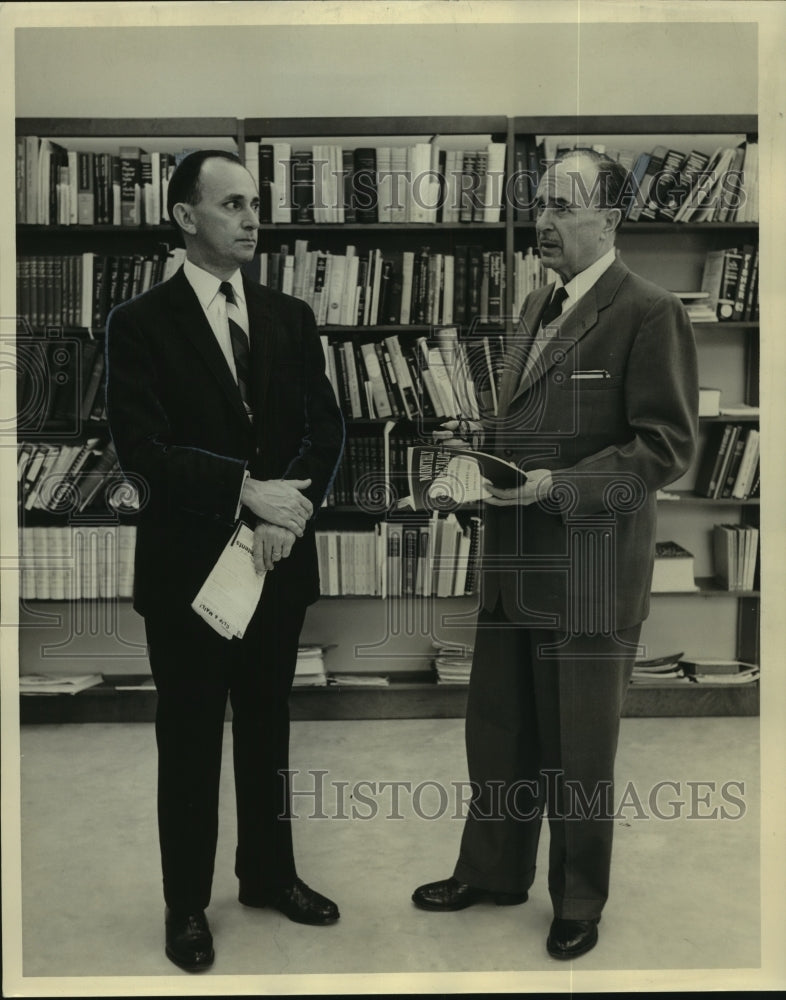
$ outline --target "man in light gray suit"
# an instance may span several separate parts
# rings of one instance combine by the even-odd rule
[[[615,238],[624,213],[628,174],[619,164],[589,149],[560,156],[547,170],[538,187],[537,239],[542,260],[560,279],[526,297],[518,329],[508,345],[496,419],[486,421],[484,447],[527,471],[527,484],[515,489],[492,489],[485,511],[483,585],[467,711],[466,740],[470,780],[476,785],[453,877],[417,888],[412,899],[423,910],[454,911],[488,898],[501,905],[524,902],[533,880],[542,815],[547,806],[550,834],[548,884],[554,915],[546,946],[553,958],[572,959],[594,948],[602,909],[608,896],[613,821],[613,774],[621,712],[643,619],[647,618],[654,556],[657,490],[681,476],[695,456],[698,399],[697,366],[692,326],[677,297],[632,273],[616,255]]]

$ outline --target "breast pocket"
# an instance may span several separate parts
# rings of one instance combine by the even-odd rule
[[[625,411],[624,382],[622,376],[587,376],[571,377],[571,373],[561,373],[563,378],[555,381],[559,398],[563,400],[561,407],[572,411],[575,431],[578,436],[602,437],[613,433],[624,425],[626,421]]]

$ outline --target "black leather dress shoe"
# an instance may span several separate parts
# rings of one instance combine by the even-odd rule
[[[239,901],[244,905],[254,907],[270,906],[280,911],[291,920],[300,923],[312,925],[324,925],[332,923],[339,919],[340,914],[336,904],[324,896],[313,890],[300,879],[296,879],[291,886],[270,892],[253,892],[240,884]]]
[[[598,925],[600,918],[588,920],[575,920],[554,918],[547,941],[547,950],[552,957],[559,959],[570,959],[578,957],[588,952],[596,945],[598,938]]]
[[[517,905],[527,901],[528,895],[526,891],[517,893],[497,892],[476,888],[452,878],[422,885],[415,890],[411,900],[421,909],[433,911],[455,911],[463,909],[482,901],[489,900],[499,905]]]
[[[165,917],[166,937],[166,955],[176,965],[188,972],[197,972],[209,968],[214,962],[213,940],[204,911],[184,913],[167,909]]]

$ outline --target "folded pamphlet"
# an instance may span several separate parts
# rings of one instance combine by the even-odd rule
[[[258,574],[254,566],[253,553],[253,532],[249,526],[240,522],[192,604],[192,609],[217,632],[227,638],[242,638],[261,597],[266,573]]]

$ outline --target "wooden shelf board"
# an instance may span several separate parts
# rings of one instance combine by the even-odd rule
[[[464,718],[468,688],[464,685],[439,685],[433,682],[392,682],[388,687],[303,687],[293,690],[290,700],[290,713],[293,720],[311,720],[425,718]],[[106,684],[71,695],[20,696],[20,720],[22,724],[46,724],[104,722],[154,722],[156,698],[154,690],[117,691],[113,683],[122,683],[119,677],[111,684]],[[759,714],[759,685],[755,682],[748,685],[680,685],[652,687],[631,686],[626,694],[623,717],[685,716],[750,716]],[[232,718],[229,707],[225,718]]]
[[[658,498],[658,502],[667,506],[670,504],[707,505],[730,506],[734,507],[760,505],[760,498],[758,497],[744,499],[728,498],[722,498],[716,499],[702,496],[696,494],[691,491],[667,491],[678,497],[678,500],[670,500]]]

